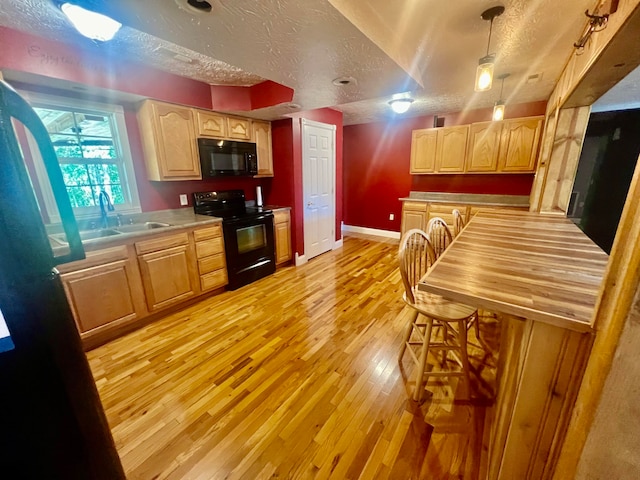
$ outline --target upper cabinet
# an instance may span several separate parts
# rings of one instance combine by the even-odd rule
[[[188,180],[201,179],[200,165],[198,156],[196,136],[194,126],[193,112],[191,108],[148,100],[143,102],[138,113],[138,119],[148,176],[149,180]]]
[[[196,114],[197,128],[199,136],[209,136],[219,138],[223,138],[227,137],[227,118],[225,115],[214,112],[203,111],[201,110],[196,110]]]
[[[530,117],[496,122],[485,122],[459,126],[432,129],[414,130],[412,134],[411,167],[410,172],[414,174],[447,173],[535,173],[536,161],[543,117]]]
[[[271,122],[231,116],[216,112],[160,102],[146,99],[141,105],[138,112],[138,117],[149,180],[160,181],[192,180],[201,179],[200,163],[196,137],[203,137],[256,142],[258,169],[258,177],[273,176],[273,165],[271,131]]]
[[[434,129],[425,129],[423,130],[414,130],[412,133],[411,158],[411,173],[434,173],[436,165],[436,154],[437,136],[438,130]]]
[[[499,172],[525,172],[534,171],[535,167],[542,124],[542,118],[516,119],[503,122],[498,170]]]
[[[252,138],[256,145],[257,150],[258,176],[261,177],[270,177],[274,175],[273,170],[272,144],[271,127],[270,122],[252,120]]]
[[[464,173],[464,167],[469,127],[466,125],[439,129],[437,139],[436,166],[437,172],[444,173]]]
[[[250,141],[251,139],[251,120],[242,118],[232,117],[227,117],[228,138],[232,139]]]
[[[496,172],[498,165],[498,156],[499,152],[502,127],[502,122],[483,122],[470,125],[469,138],[469,149],[466,168],[466,172]]]

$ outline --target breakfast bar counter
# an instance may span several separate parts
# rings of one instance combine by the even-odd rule
[[[489,449],[488,479],[526,479],[551,478],[564,437],[592,343],[591,319],[609,257],[567,218],[514,211],[480,211],[467,225],[421,281],[419,289],[496,313],[501,323],[501,343],[498,362],[497,395]]]

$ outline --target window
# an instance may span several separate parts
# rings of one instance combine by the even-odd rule
[[[99,214],[99,196],[101,192],[107,193],[118,212],[125,213],[139,212],[140,208],[126,132],[122,107],[114,105],[100,104],[65,98],[26,93],[28,99],[36,112],[46,126],[59,161],[67,191],[76,216],[94,216]],[[41,179],[47,179],[42,160],[34,154],[39,181],[48,215],[53,222],[59,219],[48,182]],[[37,150],[31,138],[30,140],[31,151]]]

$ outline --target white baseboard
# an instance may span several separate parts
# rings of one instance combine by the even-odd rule
[[[386,230],[376,229],[365,227],[342,225],[342,232],[350,232],[378,236],[395,239],[400,239],[400,232],[390,231]]]
[[[333,250],[343,247],[343,240],[342,238],[340,239],[335,241],[334,243]]]
[[[307,260],[304,255],[299,255],[297,251],[295,254],[295,266],[299,266],[304,264],[307,263]]]

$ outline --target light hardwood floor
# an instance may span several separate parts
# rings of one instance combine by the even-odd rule
[[[482,479],[494,383],[498,330],[496,319],[484,318],[481,324],[484,349],[470,332],[470,357],[472,369],[472,402],[453,401],[455,394],[447,379],[429,381],[428,388],[434,394],[420,407],[409,400],[413,385],[411,362],[407,355],[400,369],[397,360],[402,334],[410,313],[401,300],[402,285],[396,259],[398,242],[351,234],[345,238],[343,248],[327,253],[300,267],[284,267],[269,277],[235,291],[214,296],[87,353],[128,479],[388,479]]]

